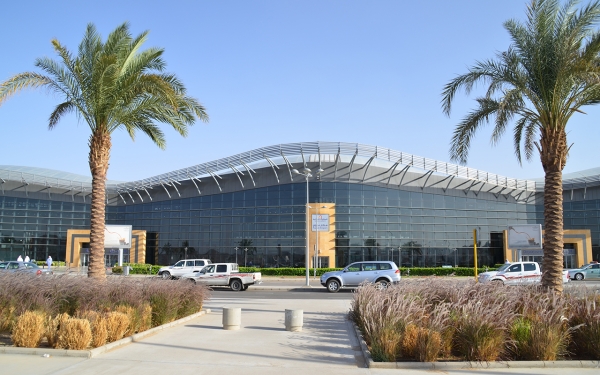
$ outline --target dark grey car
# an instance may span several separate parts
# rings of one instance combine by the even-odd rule
[[[7,262],[0,262],[0,272],[10,272],[27,273],[39,275],[46,274],[53,274],[50,270],[41,268],[36,264],[32,262],[27,262],[9,261]]]
[[[377,284],[381,287],[386,287],[391,284],[400,282],[401,277],[400,272],[396,264],[391,261],[365,261],[363,262],[356,262],[349,265],[340,271],[335,271],[324,273],[320,279],[321,284],[326,287],[329,292],[337,292],[340,288],[349,287],[356,287],[364,282],[368,282]]]

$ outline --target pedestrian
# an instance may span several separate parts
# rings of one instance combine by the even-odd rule
[[[49,271],[50,270],[52,266],[52,257],[50,256],[48,256],[47,261],[46,260],[48,267]]]
[[[24,260],[24,262],[30,262],[30,259],[28,255],[27,254]]]
[[[507,259],[506,258],[505,264],[511,264],[511,262]]]
[[[21,255],[19,255],[17,259],[17,262],[23,262],[23,259]]]

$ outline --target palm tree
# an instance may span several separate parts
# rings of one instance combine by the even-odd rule
[[[467,73],[456,77],[444,87],[442,105],[444,111],[449,117],[452,103],[457,91],[462,87],[468,95],[476,83],[484,83],[487,88],[484,95],[476,99],[478,106],[456,126],[451,142],[450,157],[462,163],[466,163],[471,140],[478,129],[493,119],[495,124],[490,141],[495,144],[504,133],[508,125],[514,121],[513,135],[515,156],[521,164],[521,149],[527,160],[531,160],[536,148],[539,154],[545,174],[544,199],[544,251],[542,284],[546,287],[562,293],[563,235],[563,205],[562,171],[565,166],[569,150],[566,129],[569,119],[584,106],[597,104],[600,100],[600,33],[594,28],[600,20],[600,4],[597,0],[576,10],[577,1],[569,0],[562,7],[559,0],[532,0],[527,10],[527,22],[523,23],[515,20],[505,21],[504,26],[511,38],[511,44],[507,50],[497,54],[496,59],[476,63]]]
[[[49,129],[53,129],[64,115],[74,113],[89,125],[91,132],[89,139],[89,164],[92,177],[90,236],[90,258],[89,277],[105,278],[104,263],[105,188],[111,145],[111,135],[117,129],[123,129],[134,139],[136,131],[141,131],[151,138],[158,147],[165,148],[164,135],[156,123],[167,123],[183,136],[187,136],[187,128],[195,123],[196,118],[207,121],[208,117],[203,106],[194,98],[187,96],[185,88],[175,75],[164,73],[165,63],[162,58],[163,49],[153,48],[140,50],[149,32],[144,32],[134,38],[130,33],[128,24],[124,23],[111,32],[104,43],[93,24],[89,24],[75,57],[57,40],[52,40],[53,47],[59,57],[59,61],[46,58],[37,58],[34,65],[46,73],[28,72],[17,74],[0,84],[0,105],[12,95],[27,88],[45,88],[61,97],[63,101],[56,106],[49,119]]]

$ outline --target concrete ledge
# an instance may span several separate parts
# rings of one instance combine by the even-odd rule
[[[520,368],[600,368],[600,361],[586,360],[544,361],[507,361],[485,362],[451,361],[429,362],[375,362],[372,358],[362,334],[354,322],[351,322],[360,345],[365,361],[366,367],[370,368],[385,369],[408,369],[445,371],[449,370],[470,369]]]
[[[211,312],[210,308],[194,314],[160,326],[133,335],[107,344],[100,347],[88,350],[69,350],[63,349],[41,348],[4,347],[0,347],[0,354],[25,354],[42,356],[46,354],[52,356],[75,357],[92,358],[98,355],[142,339],[145,337],[155,334],[163,330],[186,322],[195,318]]]

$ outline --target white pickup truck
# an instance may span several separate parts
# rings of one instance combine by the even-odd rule
[[[181,279],[188,279],[198,284],[209,286],[228,286],[234,291],[245,291],[250,285],[259,284],[261,283],[261,272],[247,273],[240,273],[236,263],[214,263],[204,267],[203,269],[198,272],[192,272],[181,276]]]
[[[173,266],[163,267],[159,269],[158,274],[160,276],[164,279],[178,278],[185,274],[191,273],[199,271],[207,265],[213,263],[207,259],[184,259],[186,260],[181,260],[174,264]]]
[[[541,282],[542,270],[537,262],[516,262],[504,264],[496,271],[492,271],[480,273],[477,280],[482,283],[493,282],[501,283],[505,285],[516,285],[537,283]],[[568,271],[563,271],[563,283],[569,282]]]

